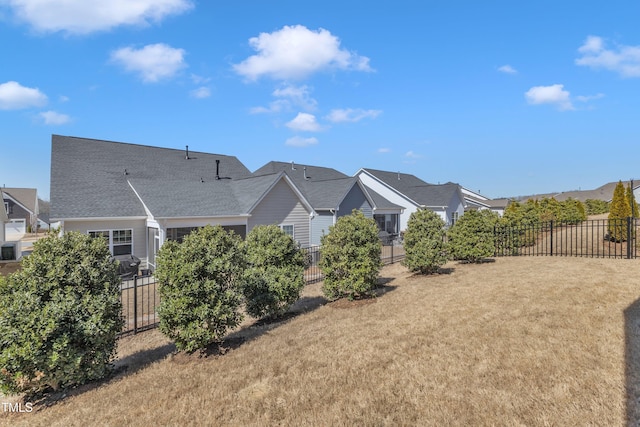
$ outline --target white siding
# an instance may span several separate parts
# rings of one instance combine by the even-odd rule
[[[147,235],[146,220],[141,219],[139,220],[100,220],[92,221],[88,220],[80,221],[74,221],[68,220],[64,221],[64,232],[75,231],[85,234],[89,231],[104,230],[119,230],[132,229],[133,241],[133,255],[137,257],[141,260],[141,264],[147,266]]]
[[[310,213],[300,200],[297,195],[284,180],[280,180],[254,209],[248,221],[247,233],[256,225],[265,224],[263,225],[274,224],[278,225],[285,224],[294,224],[294,237],[299,242],[302,247],[308,247],[310,243]]]
[[[391,202],[397,205],[405,208],[404,211],[400,216],[400,230],[402,231],[406,230],[408,221],[411,214],[417,210],[417,206],[406,198],[402,196],[397,192],[382,184],[364,172],[362,172],[357,176],[366,187],[370,188]]]

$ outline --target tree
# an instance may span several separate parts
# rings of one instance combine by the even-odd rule
[[[601,214],[609,212],[609,203],[605,201],[594,199],[588,199],[585,201],[586,209],[586,215],[594,215]]]
[[[447,236],[448,248],[453,259],[479,263],[485,258],[493,256],[495,251],[494,228],[499,218],[497,214],[488,210],[477,211],[476,209],[465,213],[448,231]]]
[[[247,258],[247,267],[244,278],[243,291],[246,300],[247,312],[253,317],[261,317],[265,316],[276,317],[282,314],[298,299],[305,284],[304,277],[305,256],[294,239],[275,225],[260,225],[253,228],[247,236],[245,243]]]
[[[437,272],[439,268],[447,262],[447,258],[446,249],[444,241],[444,221],[435,213],[427,209],[421,209],[412,213],[409,219],[404,237],[405,258],[401,263],[411,271],[418,272],[422,274],[431,274]]]
[[[324,275],[323,290],[324,295],[331,300],[346,296],[350,299],[369,296],[377,284],[377,277],[382,266],[381,255],[381,246],[376,222],[370,218],[366,218],[362,212],[354,209],[351,214],[340,217],[334,225],[329,227],[329,233],[321,237],[321,252],[320,267]]]
[[[70,387],[104,377],[109,373],[112,361],[115,356],[117,335],[123,328],[122,307],[120,299],[120,281],[115,264],[103,239],[95,239],[83,234],[70,232],[61,237],[50,235],[36,242],[32,254],[22,260],[22,269],[0,282],[0,374],[0,387],[4,393],[36,392],[50,387],[54,389]]]
[[[241,284],[246,258],[240,237],[233,233],[227,233],[220,225],[212,226],[208,225],[190,233],[181,243],[170,241],[166,242],[159,251],[156,259],[157,265],[155,276],[159,283],[160,303],[158,311],[160,317],[159,330],[174,341],[178,349],[190,352],[201,349],[214,342],[221,340],[229,329],[237,326],[243,317],[239,310],[242,300]]]
[[[619,181],[615,188],[610,207],[610,212],[608,217],[609,221],[608,225],[609,237],[612,241],[621,242],[627,240],[627,219],[631,214],[631,210],[628,199],[625,194],[625,189],[621,181]]]

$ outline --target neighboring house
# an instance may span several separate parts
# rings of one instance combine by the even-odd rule
[[[7,213],[12,230],[17,234],[24,234],[30,229],[35,230],[37,225],[39,210],[37,190],[33,188],[16,188],[2,187],[4,208]]]
[[[5,229],[5,224],[9,221],[7,213],[6,208],[0,208],[0,245],[6,240]],[[0,187],[0,198],[4,199],[2,190]]]
[[[398,220],[403,208],[391,202],[375,192],[366,188],[357,178],[349,176],[331,168],[272,161],[266,164],[254,172],[254,176],[260,176],[264,174],[285,173],[301,191],[306,199],[310,202],[315,214],[311,222],[311,245],[320,245],[322,235],[328,234],[330,226],[334,224],[340,216],[349,215],[355,209],[361,210],[366,217],[375,219],[380,230],[392,236],[399,234]]]
[[[498,199],[492,199],[485,202],[489,205],[489,209],[494,212],[496,212],[499,216],[503,216],[504,212],[511,201],[513,199],[505,198],[502,198]]]
[[[477,209],[475,210],[491,209],[490,199],[482,195],[478,192],[475,192],[464,187],[460,187],[461,191],[465,201],[465,209]]]
[[[314,213],[310,204],[285,173],[276,173],[254,176],[236,157],[182,150],[54,135],[52,139],[51,170],[51,221],[61,221],[62,232],[76,231],[106,238],[113,255],[134,254],[150,269],[155,268],[155,254],[167,239],[180,240],[195,228],[218,224],[244,237],[257,224],[276,224],[289,233],[304,247],[310,245],[310,222]]]
[[[438,184],[429,184],[413,175],[401,173],[362,168],[355,175],[367,188],[376,192],[394,204],[405,207],[404,211],[400,216],[400,230],[406,230],[410,215],[417,210],[427,208],[437,213],[448,226],[453,225],[458,218],[464,214],[466,204],[460,185],[454,183]]]

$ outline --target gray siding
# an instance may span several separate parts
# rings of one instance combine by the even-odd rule
[[[337,214],[338,217],[351,214],[354,208],[362,211],[366,218],[373,218],[373,213],[372,208],[365,196],[362,190],[358,185],[354,185],[340,205]]]
[[[330,225],[333,225],[333,216],[330,212],[324,211],[319,211],[316,215],[311,222],[312,235],[311,238],[311,245],[320,245],[321,241],[321,236],[324,234],[328,234]]]
[[[133,243],[133,255],[140,259],[142,265],[147,265],[147,231],[146,222],[143,218],[139,220],[107,220],[85,221],[74,221],[66,220],[64,223],[64,232],[75,231],[85,234],[89,231],[108,230],[117,230],[132,229]]]
[[[310,230],[310,213],[307,209],[301,202],[297,195],[284,180],[280,180],[254,209],[248,221],[247,233],[255,226],[262,224],[274,224],[278,225],[285,224],[294,224],[294,237],[299,242],[302,247],[308,247],[310,240],[309,236]]]

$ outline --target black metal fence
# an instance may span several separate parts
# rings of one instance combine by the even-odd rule
[[[157,283],[153,275],[136,276],[132,279],[122,281],[121,288],[121,299],[123,306],[123,314],[125,325],[121,334],[135,333],[155,327],[159,322],[157,311],[160,301]],[[304,274],[306,285],[323,280],[323,275],[319,265],[321,255],[319,247],[303,248],[306,253],[308,262]],[[404,258],[404,248],[400,245],[382,245],[381,259],[385,265],[397,262]]]
[[[509,227],[505,226],[499,226],[494,229],[496,247],[495,256],[567,256],[605,258],[623,258],[630,259],[639,257],[637,239],[640,222],[635,218],[609,220],[605,219],[576,222],[551,221],[535,224]]]
[[[305,280],[307,284],[314,283],[323,280],[323,275],[319,265],[321,257],[320,247],[316,246],[302,249],[306,252],[308,264],[304,274]],[[388,244],[382,244],[381,259],[384,265],[392,264],[401,260],[404,259],[405,254],[404,247],[400,244],[389,241]]]
[[[159,318],[156,311],[159,304],[159,294],[155,278],[150,275],[136,276],[129,280],[123,280],[121,286],[121,299],[123,307],[123,316],[125,321],[125,325],[121,334],[131,333],[135,333],[158,326]]]

